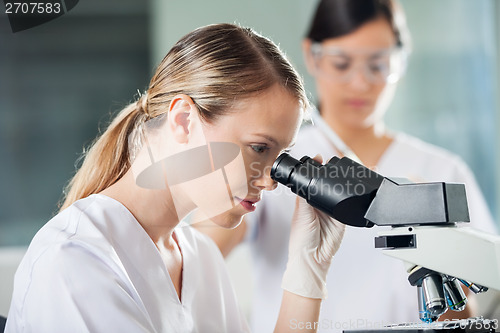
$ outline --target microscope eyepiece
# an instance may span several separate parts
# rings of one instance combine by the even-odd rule
[[[300,164],[301,162],[298,160],[283,152],[276,160],[273,164],[271,171],[271,177],[276,181],[282,184],[288,185],[290,175],[294,172],[294,168]]]
[[[372,227],[374,224],[367,220],[364,215],[384,178],[378,174],[359,164],[345,157],[341,159],[334,157],[324,165],[307,156],[298,160],[283,152],[274,163],[271,170],[271,178],[276,181],[288,187],[296,194],[307,200],[309,204],[342,222],[351,226],[364,227]]]

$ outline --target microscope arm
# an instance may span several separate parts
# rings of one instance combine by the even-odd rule
[[[479,231],[469,227],[458,227],[454,225],[437,227],[431,226],[417,226],[392,228],[391,230],[380,232],[375,241],[376,248],[384,248],[383,253],[389,256],[400,259],[415,266],[421,266],[431,270],[500,291],[500,237]],[[407,242],[403,239],[412,240]]]

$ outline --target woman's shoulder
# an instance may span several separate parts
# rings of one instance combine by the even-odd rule
[[[112,202],[110,198],[98,195],[92,195],[76,202],[55,216],[40,229],[33,239],[16,273],[16,283],[18,283],[18,292],[27,292],[33,279],[42,280],[62,279],[74,277],[75,272],[80,272],[83,268],[86,273],[80,277],[83,279],[92,272],[101,272],[105,271],[110,274],[122,275],[123,267],[121,249],[124,245],[124,235],[129,235],[130,244],[139,245],[140,237],[131,228],[139,230],[140,226],[136,227],[131,223],[127,223],[127,215],[117,202]]]
[[[422,159],[432,161],[446,162],[455,164],[456,163],[461,163],[461,158],[456,154],[444,148],[428,142],[414,136],[402,132],[395,134],[394,139],[393,147],[399,154],[406,153],[404,154],[415,159]]]
[[[456,154],[441,147],[432,144],[410,135],[402,133],[395,133],[393,142],[382,157],[378,165],[378,171],[382,174],[394,177],[401,177],[410,179],[414,181],[463,181],[464,177],[467,178],[470,172],[464,161]]]
[[[127,220],[134,220],[130,212],[118,202],[106,196],[97,194],[94,194],[77,201],[56,215],[43,226],[34,238],[32,242],[53,243],[59,243],[65,240],[74,239],[80,239],[102,237],[106,238],[112,234],[113,225],[119,219],[121,224],[127,226]]]
[[[130,223],[126,223],[127,215],[123,208],[109,198],[99,195],[92,195],[74,203],[56,215],[41,228],[34,237],[29,247],[24,260],[30,269],[36,266],[38,261],[51,262],[55,263],[70,260],[76,250],[93,258],[112,258],[115,252],[113,248],[114,241],[117,236],[115,232],[117,228],[113,224],[118,222],[124,225],[125,229],[130,228]]]

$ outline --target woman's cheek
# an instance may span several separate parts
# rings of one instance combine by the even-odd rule
[[[240,198],[245,198],[248,193],[248,185],[249,173],[246,162],[244,158],[241,150],[237,157],[229,163],[224,167],[225,178],[228,186],[231,192],[232,196],[236,196]]]

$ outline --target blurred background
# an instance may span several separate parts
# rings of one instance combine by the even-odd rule
[[[211,23],[234,22],[251,27],[279,43],[304,78],[309,92],[314,100],[314,86],[302,60],[301,43],[317,1],[309,0],[141,0],[80,0],[77,6],[62,17],[28,30],[12,33],[5,11],[0,12],[0,313],[7,314],[13,271],[34,234],[56,211],[64,186],[74,173],[84,147],[88,146],[113,115],[145,89],[156,66],[170,48],[181,36],[197,27]],[[500,125],[497,116],[500,103],[499,82],[500,0],[402,0],[413,41],[413,51],[406,76],[400,83],[396,95],[386,119],[391,128],[403,131],[445,148],[461,156],[473,170],[498,225],[500,176],[497,129]],[[246,249],[242,245],[227,259],[244,309],[248,311],[252,290]]]

